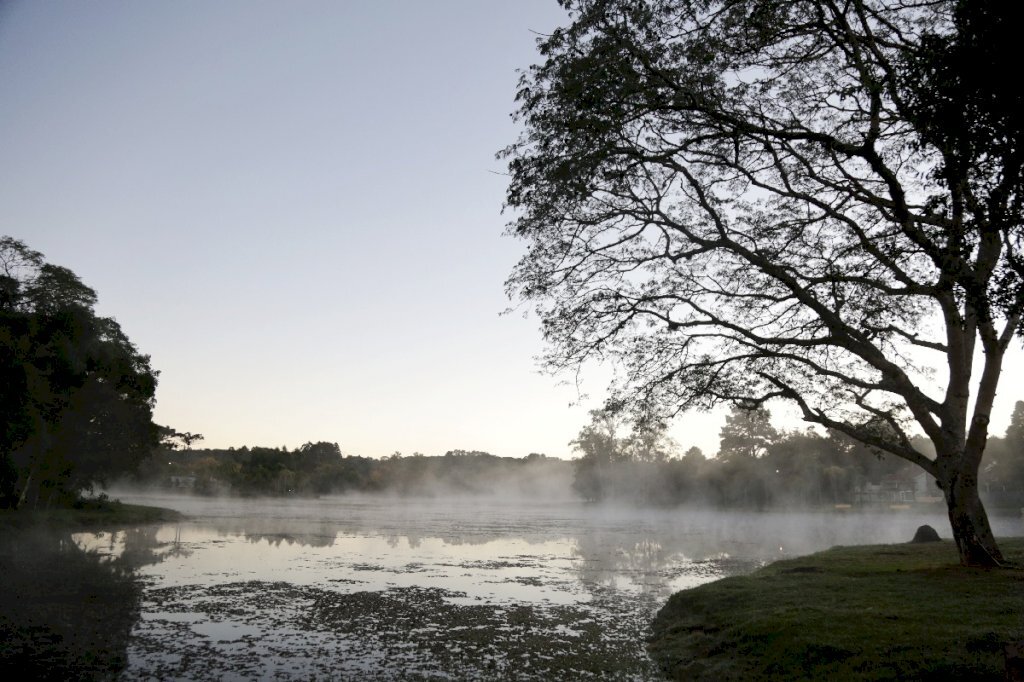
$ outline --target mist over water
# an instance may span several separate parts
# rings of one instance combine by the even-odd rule
[[[382,679],[434,678],[487,679],[514,671],[521,680],[604,672],[623,679],[654,679],[658,677],[643,648],[650,620],[671,593],[725,576],[748,572],[770,561],[840,545],[906,542],[923,522],[949,537],[945,518],[938,514],[900,513],[718,512],[697,509],[643,510],[562,501],[547,503],[511,499],[345,496],[314,499],[240,499],[121,493],[122,501],[174,508],[190,516],[184,522],[154,526],[145,536],[147,562],[135,562],[142,591],[140,615],[127,645],[127,680],[167,675],[178,679],[345,676]],[[110,561],[140,550],[140,534],[76,533],[72,541],[80,548]],[[997,535],[1018,535],[1024,532],[1019,518],[995,518]],[[621,667],[608,671],[609,659]]]

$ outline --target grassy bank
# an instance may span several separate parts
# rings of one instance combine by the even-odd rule
[[[649,651],[670,678],[692,680],[768,679],[889,680],[1003,680],[1004,671],[1003,645],[1024,638],[1024,538],[1001,540],[1001,548],[1015,567],[1001,570],[966,569],[958,565],[955,547],[951,542],[836,548],[806,557],[774,563],[748,576],[727,578],[673,595],[657,616]]]
[[[14,527],[25,527],[39,525],[80,528],[109,527],[176,521],[182,518],[181,513],[168,509],[137,505],[125,504],[115,500],[86,500],[71,508],[0,510],[0,529]]]

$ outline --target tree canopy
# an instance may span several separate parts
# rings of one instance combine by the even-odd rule
[[[806,419],[913,462],[935,477],[944,493],[963,562],[995,565],[1002,559],[977,494],[977,478],[1004,354],[1021,325],[1024,303],[1021,206],[1023,94],[998,75],[1018,52],[1008,6],[990,0],[899,3],[880,0],[563,0],[572,24],[538,40],[542,61],[523,73],[517,97],[521,137],[502,152],[512,175],[505,205],[516,213],[508,232],[527,241],[528,249],[508,280],[509,294],[535,305],[549,346],[548,365],[559,370],[596,358],[615,360],[623,370],[612,392],[642,419],[658,420],[725,402],[754,408],[776,398],[796,404]],[[914,429],[922,430],[934,446],[934,456],[914,445]]]
[[[95,315],[96,294],[70,270],[44,262],[43,256],[18,240],[0,236],[0,458],[0,506],[61,502],[113,474],[130,469],[148,455],[157,442],[157,427],[152,421],[157,375],[114,320]]]
[[[779,434],[771,423],[771,412],[763,406],[750,409],[737,405],[726,418],[726,422],[720,433],[720,445],[719,457],[725,459],[752,459],[766,454],[770,445],[778,438]]]

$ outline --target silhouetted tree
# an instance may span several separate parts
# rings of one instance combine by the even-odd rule
[[[635,462],[651,464],[663,463],[674,457],[678,446],[667,432],[667,424],[660,424],[645,423],[637,426],[629,437],[625,447],[628,458]]]
[[[1017,449],[1024,451],[1024,401],[1017,401],[1012,412],[1010,422],[1005,433],[1005,440]]]
[[[985,473],[986,487],[991,493],[993,483],[1004,504],[1018,506],[1020,501],[1024,500],[1024,401],[1017,401],[1011,416],[1010,423],[1002,439],[995,439],[989,446],[991,463]]]
[[[535,303],[550,345],[549,366],[572,369],[594,358],[617,357],[626,371],[613,393],[643,417],[659,419],[724,402],[755,405],[773,397],[795,404],[806,418],[914,463],[935,477],[943,492],[962,563],[993,566],[1003,560],[978,494],[977,479],[1005,351],[1020,327],[1024,306],[1021,192],[1024,163],[1023,92],[1003,77],[1020,52],[1010,4],[988,0],[893,3],[880,0],[777,0],[699,1],[563,0],[572,23],[539,40],[543,62],[524,73],[516,100],[524,134],[504,151],[511,177],[506,204],[517,215],[508,230],[530,244],[508,282],[509,294]],[[943,364],[946,388],[937,398],[922,390],[919,368]],[[933,457],[916,447],[907,428],[912,421],[934,445]],[[870,418],[888,423],[896,437],[887,440],[863,426]]]
[[[574,490],[586,500],[593,501],[604,499],[608,495],[613,476],[612,466],[626,458],[624,444],[618,434],[620,426],[618,418],[613,412],[606,410],[591,410],[591,422],[582,428],[577,438],[570,442],[574,450],[581,453],[581,457],[575,462]]]
[[[686,451],[682,457],[683,461],[692,462],[697,462],[702,463],[706,461],[706,457],[703,452],[699,447],[693,446]]]
[[[94,314],[95,292],[83,284],[70,270],[44,262],[42,255],[14,238],[1,237],[0,246],[0,400],[2,407],[0,430],[0,456],[3,460],[1,501],[8,506],[51,501],[76,496],[79,490],[135,467],[157,444],[157,426],[151,421],[157,377],[146,356],[140,354],[113,319],[98,317]]]
[[[787,432],[778,435],[763,460],[767,476],[772,483],[772,497],[775,504],[820,505],[852,501],[852,476],[840,463],[835,442],[812,430]]]
[[[670,489],[669,498],[675,503],[695,503],[708,501],[708,493],[704,476],[708,461],[699,447],[693,446],[686,450],[682,457],[676,460],[671,460],[663,465],[664,478]]]
[[[720,446],[718,457],[724,461],[731,461],[739,458],[754,459],[764,456],[779,437],[779,432],[771,425],[771,412],[762,406],[753,407],[736,405],[726,417],[726,422],[720,431]]]
[[[308,442],[302,445],[294,451],[295,458],[301,462],[300,466],[306,469],[310,469],[319,466],[327,466],[335,464],[341,461],[342,455],[338,443],[330,443],[321,441],[316,443]]]

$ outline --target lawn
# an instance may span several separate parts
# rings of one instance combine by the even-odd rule
[[[748,576],[727,578],[673,595],[656,617],[649,652],[672,679],[699,680],[759,679],[896,680],[1002,680],[1005,674],[1004,645],[1024,639],[1024,538],[1003,539],[1000,544],[1012,567],[992,570],[964,568],[958,564],[956,549],[951,542],[874,546],[839,547],[805,557],[776,562]]]

